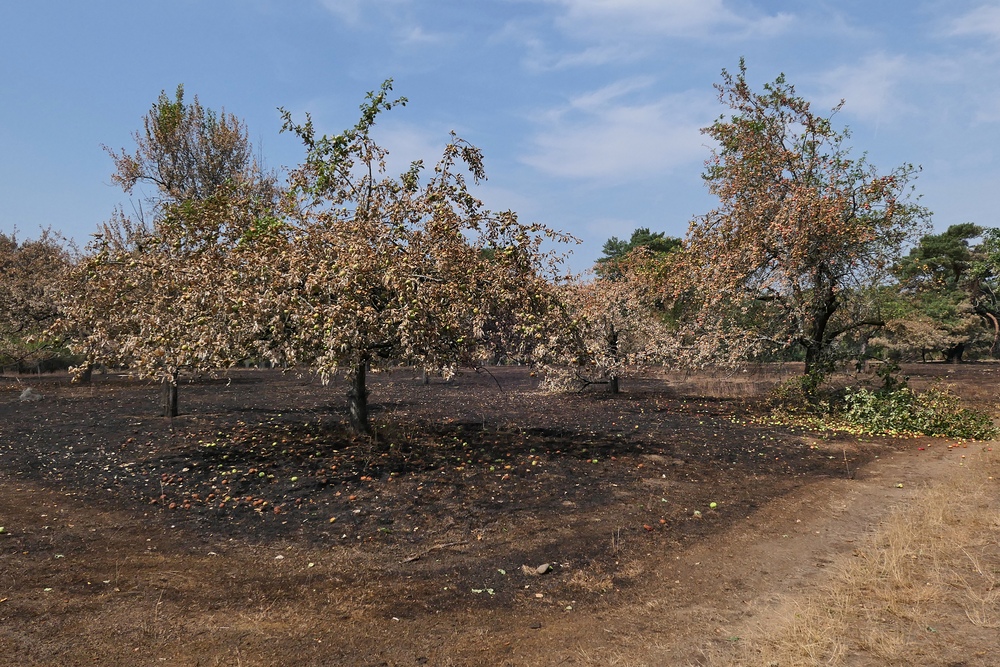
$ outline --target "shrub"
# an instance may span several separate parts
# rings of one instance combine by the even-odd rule
[[[960,398],[945,388],[933,387],[922,393],[917,395],[914,407],[914,423],[920,427],[921,432],[931,435],[982,440],[995,439],[999,433],[990,415],[984,412],[962,407]]]
[[[890,434],[915,430],[910,427],[912,419],[911,413],[915,397],[914,392],[906,387],[886,392],[872,390],[865,387],[855,387],[846,389],[844,396],[844,409],[841,417],[850,424],[862,427],[867,431],[874,434]]]
[[[808,374],[792,378],[779,384],[773,391],[771,397],[771,405],[777,412],[786,413],[790,415],[810,415],[825,414],[829,412],[833,403],[837,401],[837,393],[828,389],[821,389],[827,374],[820,371],[814,371]]]
[[[857,386],[838,390],[824,385],[825,373],[815,373],[790,380],[777,387],[771,397],[772,420],[778,423],[792,423],[820,429],[845,430],[856,434],[881,435],[915,434],[979,440],[994,439],[1000,433],[991,416],[985,412],[963,407],[962,399],[944,385],[934,386],[922,392],[915,391],[908,386],[909,378],[901,374],[898,364],[890,361],[879,364],[875,369],[877,387]]]
[[[889,435],[908,432],[934,436],[973,439],[991,439],[997,436],[998,431],[990,416],[983,412],[962,407],[960,398],[945,387],[933,387],[919,394],[903,384],[890,389],[872,390],[864,387],[848,388],[844,396],[844,407],[841,417],[844,421],[873,435]]]

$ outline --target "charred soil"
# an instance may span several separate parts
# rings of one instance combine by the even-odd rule
[[[180,388],[181,417],[157,418],[158,388],[116,376],[95,376],[92,386],[72,386],[64,375],[0,380],[0,563],[0,663],[23,665],[133,664],[138,665],[436,665],[609,664],[644,641],[675,645],[677,665],[695,661],[707,637],[667,624],[672,615],[717,608],[721,618],[736,622],[741,599],[768,594],[734,568],[725,576],[688,563],[687,555],[709,547],[714,563],[737,562],[754,552],[753,525],[763,525],[757,545],[773,538],[774,509],[846,493],[844,485],[879,476],[877,462],[915,454],[917,440],[860,439],[764,424],[761,396],[790,370],[735,377],[650,376],[624,382],[622,394],[544,394],[526,369],[503,368],[425,384],[410,369],[374,376],[371,381],[374,437],[354,437],[346,428],[342,387],[276,371],[240,370],[219,378],[186,381]],[[929,366],[910,369],[913,376],[952,375],[988,402],[996,385],[993,365]],[[20,392],[29,384],[41,400],[19,401]],[[651,604],[664,624],[653,627]]]

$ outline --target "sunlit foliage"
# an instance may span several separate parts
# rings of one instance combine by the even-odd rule
[[[909,164],[881,174],[862,157],[853,159],[846,144],[849,133],[833,129],[832,117],[818,116],[782,75],[756,93],[747,81],[744,62],[735,75],[723,70],[718,98],[733,111],[702,131],[717,143],[703,176],[711,193],[719,198],[719,207],[691,222],[684,249],[684,270],[674,289],[699,299],[701,306],[688,331],[692,358],[736,362],[778,350],[797,348],[804,352],[807,374],[824,366],[834,343],[847,332],[884,323],[870,289],[884,280],[903,244],[922,225],[928,213],[916,204],[909,188],[917,170]]]

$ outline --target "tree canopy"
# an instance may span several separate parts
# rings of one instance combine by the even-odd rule
[[[614,276],[618,273],[620,264],[630,253],[639,248],[643,248],[654,254],[665,254],[679,249],[683,243],[680,238],[667,236],[665,232],[651,232],[649,228],[636,228],[629,239],[625,241],[613,236],[604,243],[602,250],[602,257],[598,258],[595,270],[598,275],[606,277]]]
[[[831,116],[817,115],[782,75],[756,93],[747,81],[745,64],[741,61],[738,73],[724,71],[717,87],[720,101],[733,110],[702,131],[717,143],[703,176],[710,192],[719,198],[719,207],[692,221],[686,240],[677,292],[695,293],[700,307],[688,333],[702,354],[717,359],[744,360],[770,351],[796,347],[804,351],[807,373],[821,369],[834,343],[847,332],[884,323],[871,294],[894,263],[904,242],[920,229],[928,214],[911,195],[911,183],[918,170],[907,164],[882,174],[862,158],[851,158],[847,132],[834,129]]]
[[[0,371],[6,366],[22,368],[40,364],[54,356],[62,347],[61,338],[45,335],[59,314],[58,303],[63,277],[75,260],[73,248],[51,230],[46,229],[35,239],[19,240],[16,230],[9,234],[0,233]]]
[[[894,298],[894,311],[879,341],[899,353],[918,352],[924,359],[928,353],[943,353],[948,361],[960,361],[965,351],[987,341],[995,348],[1000,331],[996,298],[997,255],[991,244],[998,232],[972,223],[965,223],[951,226],[942,233],[924,235],[908,254],[900,259],[893,271],[899,283]],[[982,243],[973,243],[982,237]]]
[[[177,376],[181,370],[206,371],[228,366],[247,356],[256,333],[253,322],[244,317],[239,303],[251,290],[259,266],[246,241],[260,226],[273,218],[279,195],[273,176],[263,172],[255,160],[245,124],[233,115],[205,110],[197,100],[186,104],[181,86],[172,100],[162,93],[143,120],[144,131],[133,134],[137,147],[134,154],[110,152],[116,167],[113,178],[128,194],[139,183],[153,186],[146,198],[152,211],[133,220],[119,208],[101,228],[71,278],[64,302],[63,330],[76,332],[75,350],[85,357],[84,369],[98,363],[126,367],[137,376],[162,380],[164,387],[164,411],[169,416],[177,415]]]
[[[542,249],[543,242],[568,240],[564,236],[538,224],[522,224],[513,211],[491,212],[468,190],[467,173],[475,184],[485,178],[482,151],[453,134],[431,174],[425,177],[423,163],[417,162],[397,178],[386,174],[385,159],[389,152],[375,141],[372,134],[378,115],[406,102],[391,99],[391,80],[377,90],[369,94],[356,125],[335,136],[317,135],[309,117],[299,125],[284,111],[284,129],[298,135],[306,150],[305,162],[289,175],[292,188],[284,221],[276,233],[289,241],[264,263],[281,267],[278,279],[265,288],[266,301],[273,305],[266,326],[276,333],[266,354],[287,364],[308,366],[325,379],[345,369],[350,382],[348,400],[352,427],[361,434],[369,430],[365,376],[369,367],[403,363],[449,372],[457,364],[476,364],[498,347],[508,356],[525,356],[549,342],[549,310],[557,305],[552,292],[560,258]]]
[[[143,120],[143,129],[132,134],[136,146],[134,152],[116,151],[104,146],[116,166],[111,180],[129,194],[137,184],[147,183],[155,187],[150,198],[154,204],[208,199],[227,183],[249,181],[256,166],[245,123],[235,115],[204,108],[196,96],[192,102],[184,102],[184,86],[179,84],[172,99],[163,91]]]

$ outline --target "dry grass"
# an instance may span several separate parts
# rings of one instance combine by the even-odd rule
[[[893,513],[846,562],[838,564],[833,581],[819,594],[793,606],[755,630],[732,650],[712,657],[711,664],[751,666],[858,665],[991,664],[1000,649],[1000,505],[1000,458],[987,447],[970,457],[950,480],[923,490],[912,504]]]
[[[661,378],[668,381],[678,394],[703,399],[739,399],[767,397],[783,382],[796,376],[794,369],[791,365],[772,364],[760,366],[748,371],[733,370],[696,373],[687,373],[680,371],[664,371],[660,374]]]
[[[599,570],[592,572],[583,569],[575,571],[567,583],[572,586],[588,593],[605,594],[614,590],[614,580],[612,576]]]

